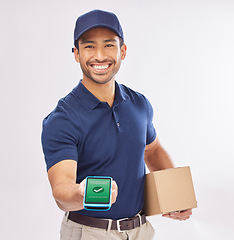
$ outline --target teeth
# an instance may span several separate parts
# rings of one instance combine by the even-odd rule
[[[93,65],[93,69],[94,68],[98,70],[101,70],[109,68],[108,67],[108,65]]]

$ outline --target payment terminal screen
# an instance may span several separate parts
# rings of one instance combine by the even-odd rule
[[[98,203],[109,204],[110,196],[110,189],[111,179],[99,178],[87,178],[86,187],[86,191],[85,202],[88,203]]]

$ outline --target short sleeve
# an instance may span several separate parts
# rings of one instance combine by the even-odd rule
[[[149,99],[145,98],[147,106],[147,128],[146,145],[147,145],[153,142],[156,138],[156,131],[153,124],[153,110],[152,106],[148,100]]]
[[[43,120],[43,124],[42,135],[41,137],[43,150],[47,167],[47,171],[54,165],[59,162],[63,160],[70,159],[78,161],[78,154],[77,150],[78,142],[78,136],[75,132],[75,130],[71,120],[67,116],[66,112],[53,112]]]

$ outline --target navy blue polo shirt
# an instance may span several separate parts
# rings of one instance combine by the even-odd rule
[[[105,102],[101,102],[89,91],[85,87],[81,82],[65,97],[60,100],[56,108],[43,120],[42,142],[47,168],[47,170],[57,163],[63,160],[70,159],[77,161],[77,183],[79,183],[88,176],[110,176],[117,182],[118,188],[118,195],[116,203],[112,205],[111,210],[104,212],[100,212],[81,210],[78,213],[94,217],[103,218],[118,219],[135,216],[143,207],[143,199],[145,168],[144,157],[144,150],[146,145],[154,141],[156,137],[156,132],[152,123],[153,113],[152,107],[148,100],[142,95],[121,84],[115,83],[115,98],[112,108]]]

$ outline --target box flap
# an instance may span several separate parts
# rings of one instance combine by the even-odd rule
[[[144,193],[144,204],[143,211],[145,212],[146,216],[149,216],[162,213],[161,212],[160,207],[157,190],[154,174],[153,171],[152,173],[146,174]]]

